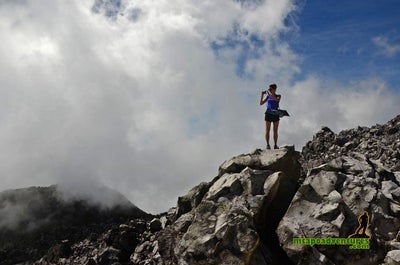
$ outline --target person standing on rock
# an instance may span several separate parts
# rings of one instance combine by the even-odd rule
[[[277,111],[279,108],[279,103],[281,99],[281,95],[276,94],[277,86],[276,84],[271,84],[268,90],[261,93],[260,106],[267,102],[267,109],[265,113],[265,117],[266,127],[265,137],[267,145],[267,149],[271,149],[270,144],[270,135],[271,121],[273,124],[273,133],[274,145],[274,149],[280,149],[277,145],[278,137],[279,118],[279,114]],[[264,98],[265,95],[267,95],[265,99]]]

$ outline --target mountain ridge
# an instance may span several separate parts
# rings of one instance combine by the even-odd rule
[[[155,216],[142,214],[137,217],[107,226],[95,236],[90,235],[79,240],[59,240],[52,248],[42,250],[43,256],[26,260],[20,264],[115,264],[203,265],[218,264],[247,264],[251,265],[278,264],[400,264],[400,258],[400,200],[400,115],[384,124],[350,129],[335,133],[325,126],[303,147],[301,152],[295,151],[293,146],[284,146],[278,150],[257,150],[236,156],[223,162],[219,168],[218,175],[209,182],[203,182],[193,188],[185,195],[178,197],[177,206]],[[323,246],[293,245],[292,239],[296,237],[346,237],[356,230],[358,216],[363,210],[370,214],[368,233],[372,235],[368,251],[352,250],[342,246]]]
[[[56,185],[46,187],[31,187],[0,192],[0,245],[0,264],[13,264],[27,260],[38,259],[42,256],[54,245],[68,239],[68,244],[72,244],[90,236],[94,236],[106,232],[112,225],[125,222],[132,218],[139,218],[148,219],[153,216],[146,213],[132,204],[122,195],[110,189],[104,188],[99,189],[103,192],[118,198],[119,202],[113,206],[102,206],[97,202],[91,202],[84,198],[76,197],[69,197],[62,193]]]

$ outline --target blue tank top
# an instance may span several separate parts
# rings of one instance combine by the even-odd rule
[[[267,97],[267,110],[277,110],[279,107],[279,102],[273,99],[272,97],[268,96]]]

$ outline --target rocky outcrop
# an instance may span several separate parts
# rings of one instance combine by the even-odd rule
[[[400,226],[400,175],[392,173],[386,169],[377,161],[370,160],[363,155],[355,153],[351,156],[341,157],[311,170],[296,194],[287,212],[279,225],[277,233],[285,251],[296,264],[378,264],[383,261],[389,249],[398,249],[399,244],[395,242]],[[358,218],[365,210],[369,216],[369,226],[366,233],[371,236],[369,249],[355,250],[347,246],[317,245],[295,245],[292,238],[346,238],[355,233],[359,225]]]
[[[194,188],[186,195],[179,198],[177,207],[165,215],[167,226],[162,230],[143,239],[143,243],[137,247],[131,258],[133,264],[161,264],[165,265],[174,264],[206,265],[217,264],[290,264],[290,261],[284,252],[280,249],[275,232],[277,226],[298,187],[297,181],[300,175],[299,155],[292,146],[271,151],[257,150],[249,154],[240,155],[224,162],[220,167],[218,176],[211,183],[203,183]]]
[[[298,264],[396,264],[400,247],[400,179],[398,151],[400,146],[400,115],[384,125],[377,125],[371,128],[358,128],[344,131],[336,135],[330,129],[325,127],[303,148],[302,157],[303,166],[308,172],[306,177],[293,199],[285,215],[279,225],[277,232],[281,245],[292,261]],[[332,238],[365,237],[370,236],[368,249],[352,249],[351,245],[324,245],[322,239]],[[360,225],[360,219],[365,210],[368,215],[368,228],[364,234],[356,234]],[[293,238],[310,238],[319,239],[320,244],[309,245],[306,240],[301,244],[294,242]]]
[[[310,141],[303,147],[301,163],[306,170],[319,166],[341,156],[346,155],[352,152],[357,152],[362,154],[371,159],[377,160],[386,167],[392,171],[400,171],[400,115],[382,125],[378,124],[370,128],[366,127],[359,127],[352,129],[342,131],[336,134],[326,127],[317,132],[312,141]]]

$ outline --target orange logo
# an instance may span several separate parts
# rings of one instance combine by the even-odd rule
[[[348,236],[348,238],[366,238],[370,239],[371,237],[371,235],[367,234],[367,230],[370,224],[368,212],[366,211],[364,211],[358,218],[358,222],[359,224],[357,228],[354,233]]]

